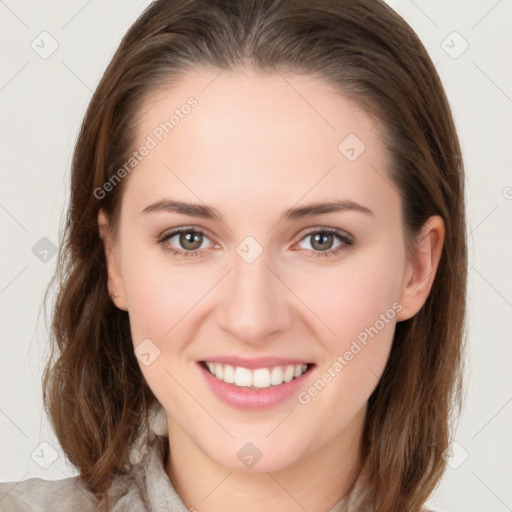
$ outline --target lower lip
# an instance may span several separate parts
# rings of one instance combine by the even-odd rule
[[[277,386],[271,385],[270,387],[258,389],[253,389],[246,387],[239,387],[234,384],[230,384],[218,379],[214,376],[200,363],[198,363],[199,368],[211,390],[215,396],[225,403],[235,408],[249,410],[261,410],[270,408],[284,402],[294,395],[296,395],[304,385],[306,380],[312,372],[314,367],[310,368],[299,377]]]

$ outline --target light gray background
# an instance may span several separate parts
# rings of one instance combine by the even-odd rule
[[[0,387],[0,481],[16,481],[34,477],[57,480],[75,474],[66,463],[42,411],[40,385],[47,335],[40,309],[42,297],[56,264],[50,245],[58,243],[58,233],[66,203],[71,154],[77,131],[91,94],[125,31],[149,1],[52,0],[46,1],[0,0],[0,29],[2,64],[0,68],[1,155],[0,222],[0,300],[1,324]],[[450,465],[430,505],[449,512],[500,512],[512,510],[512,436],[512,381],[510,374],[512,347],[510,340],[512,297],[510,257],[512,194],[511,155],[512,135],[512,82],[510,61],[512,5],[511,0],[474,0],[466,2],[451,0],[390,0],[390,4],[405,18],[420,36],[436,65],[449,96],[464,152],[467,173],[468,227],[470,234],[470,266],[468,336],[469,346],[468,381],[464,413],[459,424]],[[54,44],[59,47],[47,57]]]

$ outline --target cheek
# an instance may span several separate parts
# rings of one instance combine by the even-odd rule
[[[172,330],[177,327],[181,322],[186,321],[186,316],[213,284],[203,278],[209,273],[195,271],[192,267],[173,265],[161,257],[157,259],[141,253],[134,252],[124,260],[123,275],[123,282],[134,340],[135,344],[139,338],[153,338],[160,340],[167,336],[172,336]]]
[[[379,331],[383,331],[384,338],[390,335],[389,323],[394,323],[396,312],[400,307],[395,303],[399,299],[402,276],[402,267],[399,256],[383,250],[376,251],[359,259],[340,263],[339,267],[333,267],[327,272],[325,268],[311,271],[308,279],[296,279],[294,290],[313,313],[323,326],[321,332],[326,334],[322,337],[330,352],[344,348],[348,342],[356,338],[367,329],[376,324]],[[384,314],[384,326],[382,320]]]
[[[366,401],[376,386],[386,364],[392,344],[397,315],[402,308],[398,301],[403,271],[402,257],[388,246],[375,252],[345,265],[341,264],[338,270],[328,273],[313,273],[297,293],[321,321],[321,327],[316,327],[316,332],[323,334],[317,338],[322,345],[324,355],[319,370],[319,379],[315,389],[304,389],[303,402],[313,401],[321,409],[328,404],[353,413]]]
[[[194,338],[195,315],[199,310],[200,300],[211,287],[212,283],[204,278],[208,273],[195,271],[192,264],[188,267],[169,263],[161,254],[155,257],[154,252],[138,250],[134,247],[123,260],[123,281],[130,321],[130,327],[136,354],[138,345],[145,346],[144,352],[149,352],[151,357],[150,364],[144,364],[144,359],[139,357],[139,365],[146,381],[160,403],[165,404],[166,409],[179,411],[185,418],[193,410],[195,420],[199,426],[204,419],[200,410],[194,409],[189,397],[180,384],[187,380],[187,367],[182,363],[186,355],[186,348],[190,340]]]
[[[301,389],[297,397],[301,407],[300,411],[302,422],[303,435],[313,436],[321,429],[325,438],[335,437],[341,431],[348,427],[349,423],[360,414],[379,381],[387,362],[392,344],[397,314],[402,306],[397,302],[396,281],[388,274],[383,274],[375,269],[364,274],[345,274],[339,283],[325,281],[325,293],[320,299],[311,294],[310,303],[316,312],[321,312],[322,320],[335,334],[324,328],[321,330],[326,334],[318,338],[323,346],[323,357],[319,365],[316,378],[309,382],[307,387]]]

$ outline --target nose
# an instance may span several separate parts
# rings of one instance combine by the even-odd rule
[[[287,300],[292,295],[275,270],[271,267],[265,251],[254,261],[250,264],[236,253],[234,257],[234,267],[227,277],[229,283],[226,287],[226,296],[219,313],[221,328],[240,341],[254,345],[264,344],[272,337],[284,332],[290,327],[293,317],[292,305]]]

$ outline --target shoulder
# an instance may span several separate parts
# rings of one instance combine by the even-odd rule
[[[131,467],[115,476],[107,492],[110,502],[114,504],[112,511],[136,510],[186,510],[174,490],[164,470],[163,460],[168,444],[165,437],[156,437],[141,450],[140,457]],[[0,483],[0,512],[96,512],[99,502],[79,476],[55,481],[33,478],[19,482]]]
[[[94,511],[95,505],[95,500],[94,496],[77,477],[53,481],[34,478],[19,482],[0,483],[0,512],[41,512],[50,510],[54,512],[77,510],[85,512]]]

